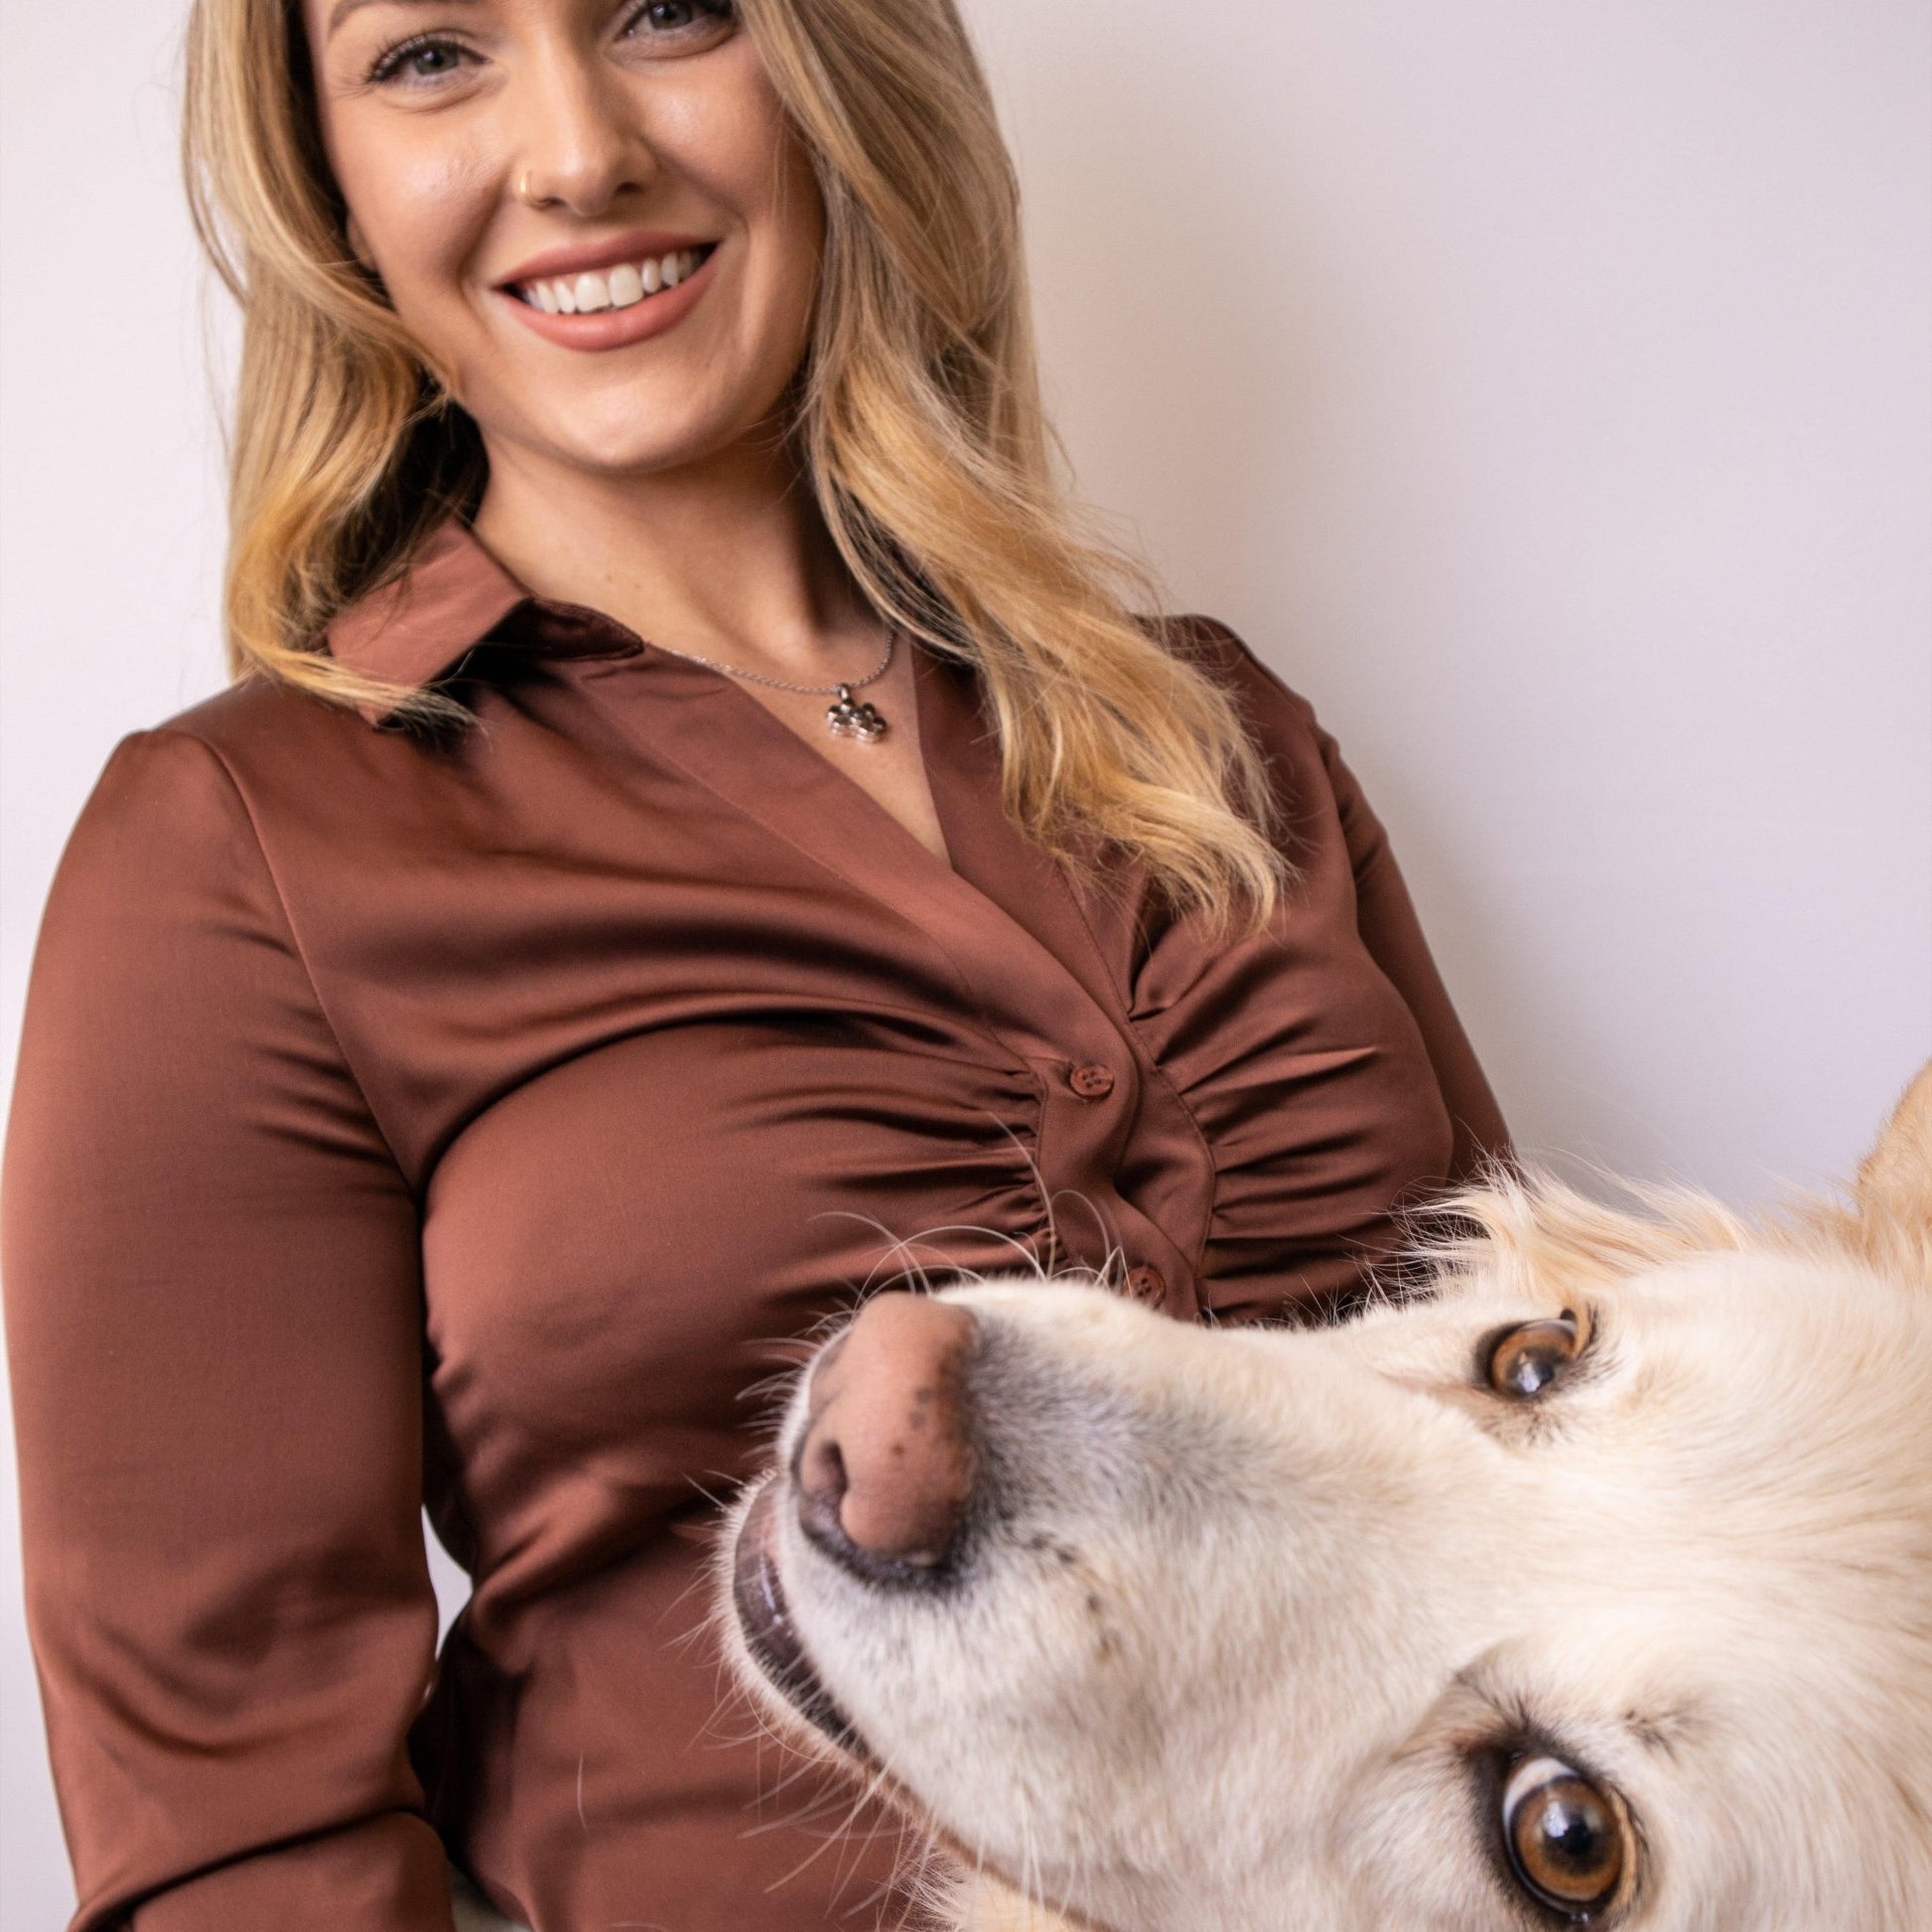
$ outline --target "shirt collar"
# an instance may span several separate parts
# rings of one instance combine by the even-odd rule
[[[517,625],[515,642],[560,656],[620,655],[641,648],[641,641],[617,621],[587,608],[537,598],[482,544],[463,517],[453,514],[436,528],[400,577],[367,593],[337,614],[325,631],[329,654],[350,669],[409,690],[442,679],[515,612],[537,621]],[[403,694],[395,699],[365,702],[355,707],[368,723],[379,725],[396,715]]]

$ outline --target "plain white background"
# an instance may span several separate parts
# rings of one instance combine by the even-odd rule
[[[1703,1181],[1741,1201],[1844,1174],[1932,1035],[1932,0],[969,0],[1022,167],[1050,392],[1085,493],[1141,533],[1178,604],[1230,620],[1321,709],[1390,824],[1449,980],[1523,1142],[1633,1173]],[[10,1061],[39,904],[63,838],[112,742],[214,689],[222,515],[196,267],[175,175],[179,1],[70,9],[6,0],[4,50],[4,869],[0,1032]],[[10,1470],[0,1531],[0,1887],[9,1932],[55,1927],[69,1896],[22,1627]]]

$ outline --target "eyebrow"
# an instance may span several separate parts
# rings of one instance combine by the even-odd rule
[[[437,4],[439,0],[336,0],[325,25],[325,39],[332,38],[345,21],[358,11],[372,5],[416,5]],[[442,0],[442,4],[475,4],[475,0]]]
[[[1456,1673],[1450,1682],[1486,1705],[1497,1718],[1564,1756],[1571,1753],[1562,1725],[1541,1723],[1533,1698],[1503,1683],[1494,1669],[1493,1659],[1479,1658]],[[1677,1757],[1679,1744],[1697,1728],[1703,1715],[1696,1698],[1684,1698],[1669,1706],[1645,1708],[1628,1702],[1603,1714],[1652,1756]]]

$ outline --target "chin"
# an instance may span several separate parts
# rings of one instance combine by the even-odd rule
[[[658,385],[652,383],[624,391],[617,407],[601,406],[587,422],[583,411],[572,411],[566,420],[554,421],[537,441],[548,467],[559,467],[601,480],[618,480],[682,469],[714,458],[743,440],[750,425],[739,421],[737,411],[693,409],[687,396],[674,403],[657,402]]]
[[[633,478],[707,462],[739,446],[776,446],[759,435],[760,425],[777,424],[792,370],[722,372],[685,353],[641,366],[643,356],[618,349],[600,357],[582,357],[582,368],[520,370],[521,383],[513,389],[510,371],[496,371],[488,383],[465,382],[462,394],[496,462],[501,451],[516,464],[603,480]],[[635,345],[639,351],[657,350],[657,342]]]

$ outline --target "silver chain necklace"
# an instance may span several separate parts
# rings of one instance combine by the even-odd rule
[[[897,639],[897,625],[889,627],[885,651],[876,667],[861,678],[829,685],[810,685],[787,681],[659,644],[655,648],[738,679],[795,693],[833,696],[834,700],[825,713],[828,730],[836,737],[855,737],[865,742],[876,742],[888,735],[888,721],[873,703],[854,698],[853,693],[882,677],[892,665]]]

